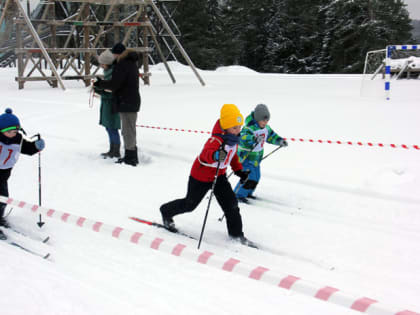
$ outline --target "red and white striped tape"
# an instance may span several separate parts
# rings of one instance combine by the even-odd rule
[[[182,257],[196,262],[202,264],[214,267],[225,271],[243,275],[251,279],[257,280],[289,290],[293,291],[364,313],[375,315],[420,315],[420,313],[415,312],[382,304],[375,300],[365,297],[355,297],[342,292],[338,289],[333,287],[320,285],[304,280],[296,276],[274,272],[267,268],[262,266],[250,266],[234,258],[221,257],[212,252],[189,248],[185,245],[180,243],[175,244],[158,237],[151,237],[146,234],[139,232],[135,232],[119,227],[111,226],[99,221],[92,220],[82,217],[75,216],[69,213],[30,204],[7,197],[0,196],[0,201],[15,206],[28,209],[34,212],[38,212],[43,214],[50,218],[57,219],[63,222],[68,223],[119,239],[125,240],[131,243],[167,253],[177,257]]]
[[[351,141],[329,140],[296,138],[291,137],[289,138],[284,138],[285,140],[295,142],[305,142],[325,144],[342,144],[354,146],[376,147],[385,148],[390,148],[411,149],[420,150],[420,146],[418,145],[393,144],[375,143],[371,142]],[[137,127],[152,129],[170,131],[184,132],[206,134],[211,134],[211,132],[198,130],[184,129],[165,127],[153,126],[141,125],[137,125]]]

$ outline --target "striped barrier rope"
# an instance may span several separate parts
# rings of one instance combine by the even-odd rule
[[[295,276],[286,274],[280,274],[262,266],[250,266],[237,259],[218,256],[212,252],[204,250],[198,250],[194,248],[189,248],[185,245],[180,243],[175,244],[158,237],[151,237],[143,233],[131,231],[123,228],[109,225],[102,222],[76,216],[69,213],[30,204],[23,201],[15,200],[11,198],[0,196],[0,201],[15,206],[44,214],[46,217],[55,219],[97,232],[112,237],[123,240],[148,248],[161,251],[177,257],[182,257],[191,261],[217,268],[217,269],[242,275],[248,278],[264,282],[278,287],[296,292],[367,314],[376,315],[420,315],[420,313],[415,312],[382,304],[375,300],[365,297],[355,297],[345,293],[336,288],[328,286],[320,285],[307,281]]]
[[[305,142],[325,144],[342,144],[354,146],[361,146],[386,148],[387,147],[397,149],[395,148],[406,149],[411,149],[420,150],[420,145],[391,144],[377,143],[370,142],[352,141],[328,140],[321,140],[298,138],[291,137],[289,138],[283,137],[286,141],[301,142]],[[207,131],[186,129],[165,127],[153,126],[141,125],[137,125],[137,127],[152,129],[170,131],[183,132],[194,133],[207,134],[211,134],[211,132]]]

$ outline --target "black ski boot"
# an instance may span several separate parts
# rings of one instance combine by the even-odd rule
[[[111,148],[110,150],[109,157],[114,158],[119,158],[121,157],[120,152],[120,144],[117,144],[113,143],[112,145],[111,143]]]
[[[243,235],[241,236],[236,237],[230,236],[230,237],[232,241],[241,243],[241,244],[249,247],[258,249],[258,246],[253,242],[249,240],[244,236]]]
[[[6,219],[4,217],[0,217],[0,227],[9,228],[10,228],[10,226]]]
[[[115,163],[124,163],[129,165],[136,166],[139,164],[138,157],[137,148],[134,150],[125,150],[125,155],[123,158],[117,159],[119,160]]]
[[[0,240],[7,240],[7,236],[5,235],[1,229],[0,230]]]
[[[102,153],[100,154],[102,158],[103,157],[105,159],[110,157],[112,150],[112,144],[110,144],[110,147],[108,152]]]
[[[176,229],[175,224],[172,217],[165,216],[161,211],[162,219],[162,221],[164,226],[168,231],[176,233],[178,232],[177,227]]]

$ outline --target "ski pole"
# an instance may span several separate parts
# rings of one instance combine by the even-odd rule
[[[239,183],[238,187],[234,190],[234,193],[236,197],[236,194],[239,190],[245,183],[241,184],[243,183]],[[221,217],[217,220],[220,222],[222,222],[225,216],[224,212],[222,216],[223,217]]]
[[[41,151],[39,151],[38,154],[38,188],[39,202],[39,206],[43,205],[42,204],[41,191],[42,193],[41,174]],[[44,224],[44,222],[42,222],[42,216],[43,215],[39,214],[39,222],[37,222],[37,224],[39,227],[40,229]],[[39,133],[35,135],[31,138],[37,137],[38,140],[42,139]]]
[[[41,199],[41,151],[39,151],[38,154],[38,182],[39,202],[39,206],[43,205],[42,204]],[[39,133],[31,137],[34,138],[36,137],[39,141],[41,138],[41,137]]]
[[[200,247],[204,231],[208,215],[211,202],[214,192],[215,185],[217,180],[221,162],[219,159],[217,166],[215,176],[212,184],[211,191],[207,208],[204,219],[200,236],[198,245],[198,249],[200,249]],[[219,154],[219,156],[222,149],[223,149],[223,145],[221,145],[218,150]]]
[[[42,190],[41,177],[41,151],[39,151],[38,154],[38,178],[39,202],[39,206],[43,205],[42,204],[41,194]],[[38,140],[42,139],[41,138],[39,133],[38,136]]]
[[[255,148],[259,143],[260,142],[256,142],[251,149],[245,156],[243,159],[243,161],[247,159],[248,156],[252,153]],[[240,188],[241,188],[243,184],[240,184],[234,191],[235,196],[237,192]],[[225,214],[223,214],[222,217],[219,218],[218,221],[222,222],[225,216]],[[229,179],[229,177],[234,173],[233,171],[228,175],[227,179]]]
[[[281,148],[283,147],[281,146],[278,147],[266,155],[261,159],[261,161],[265,159],[269,156],[274,153]]]
[[[281,148],[283,147],[278,146],[280,147],[278,147],[268,154],[263,157],[260,162],[265,159],[269,156],[274,153]],[[235,196],[237,192],[240,188],[241,188],[243,184],[241,184],[234,190]],[[225,216],[224,214],[217,220],[220,222],[222,222]],[[251,152],[249,152],[247,156],[243,159],[245,160]],[[228,176],[232,175],[233,171],[232,173]]]

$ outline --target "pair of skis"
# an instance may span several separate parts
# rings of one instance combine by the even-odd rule
[[[198,241],[198,238],[191,235],[183,232],[179,230],[174,230],[172,229],[170,230],[164,225],[163,224],[138,218],[139,217],[129,217],[130,219],[140,223],[144,224],[158,228],[164,229],[172,233],[176,234],[193,239]],[[238,243],[252,248],[258,249],[259,247],[258,245],[253,242],[246,240],[248,242],[244,243],[240,242]]]
[[[45,236],[39,233],[33,232],[22,231],[14,227],[5,228],[1,227],[0,230],[0,242],[3,242],[20,249],[35,256],[45,259],[49,259],[51,256],[48,246],[46,245],[50,240],[50,236]]]
[[[288,258],[296,261],[303,262],[313,265],[324,270],[331,271],[335,270],[335,267],[323,261],[318,260],[307,257],[298,253],[289,252],[280,250],[266,246],[257,245],[254,242],[248,241],[250,243],[245,244],[238,242],[239,244],[263,251],[271,254]],[[172,233],[187,237],[198,241],[198,238],[190,235],[181,231],[170,230],[165,226],[163,224],[138,218],[139,217],[129,217],[130,219],[140,223],[155,227],[157,228],[164,229]]]

